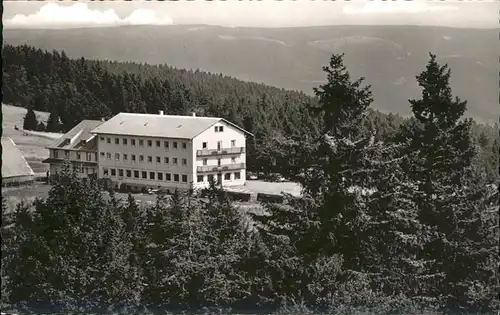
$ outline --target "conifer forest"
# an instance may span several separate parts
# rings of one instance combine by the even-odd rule
[[[374,97],[365,79],[351,77],[340,53],[332,55],[323,68],[325,81],[310,94],[242,81],[220,74],[178,69],[169,66],[68,58],[64,52],[40,50],[30,46],[3,46],[3,103],[29,108],[23,128],[64,133],[84,119],[106,119],[120,112],[190,114],[223,117],[256,135],[248,140],[247,164],[250,172],[279,173],[302,186],[302,197],[284,195],[284,203],[261,202],[262,212],[243,213],[222,189],[213,184],[201,194],[193,190],[166,195],[159,193],[154,205],[139,205],[131,194],[126,201],[118,199],[113,191],[104,194],[98,181],[80,179],[68,167],[49,191],[49,197],[30,203],[20,202],[14,210],[2,203],[1,308],[49,313],[82,310],[153,312],[211,309],[237,312],[279,312],[346,314],[367,311],[377,314],[412,314],[436,311],[448,314],[496,313],[499,308],[499,125],[485,125],[465,116],[468,103],[455,96],[449,85],[452,71],[432,54],[414,79],[421,88],[421,96],[402,105],[411,107],[412,117],[381,113],[370,106]],[[33,110],[50,112],[48,122],[37,122]]]

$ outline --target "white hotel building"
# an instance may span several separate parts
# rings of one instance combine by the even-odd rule
[[[240,186],[246,183],[246,136],[251,134],[234,124],[222,118],[188,116],[164,115],[161,111],[159,115],[151,114],[120,113],[90,131],[96,137],[98,165],[98,177],[116,188],[128,187],[133,190],[145,188],[163,188],[170,191],[177,189],[189,189],[191,182],[195,188],[207,187],[210,178],[223,186]]]

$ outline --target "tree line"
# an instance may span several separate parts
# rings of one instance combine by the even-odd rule
[[[301,92],[285,90],[262,84],[247,82],[219,74],[173,68],[167,65],[150,65],[131,62],[119,62],[68,58],[64,51],[47,52],[27,45],[17,46],[3,45],[3,102],[9,104],[50,113],[48,122],[35,122],[28,120],[27,129],[42,130],[52,132],[66,132],[82,120],[108,118],[121,111],[148,113],[157,113],[160,109],[169,114],[187,114],[194,113],[225,118],[245,128],[257,137],[248,140],[247,163],[251,171],[269,173],[284,164],[274,150],[269,150],[270,139],[282,136],[293,136],[308,135],[314,138],[321,129],[321,121],[310,114],[307,108],[318,104],[318,98]],[[472,132],[475,140],[482,145],[481,164],[488,168],[489,177],[493,180],[497,176],[495,155],[499,145],[497,127],[473,123]],[[389,141],[406,119],[396,114],[385,114],[369,108],[362,122],[364,132],[368,133],[375,128],[377,140]]]
[[[140,207],[131,195],[121,203],[112,192],[106,198],[96,181],[80,180],[67,169],[52,188],[47,199],[35,201],[33,205],[19,204],[14,211],[2,211],[2,302],[18,308],[36,304],[54,308],[108,308],[189,309],[206,307],[263,310],[284,308],[302,312],[313,310],[344,314],[357,310],[406,313],[424,310],[439,310],[449,313],[488,313],[498,309],[499,250],[498,183],[490,185],[485,167],[476,162],[480,150],[472,135],[473,121],[463,117],[467,103],[454,97],[449,86],[450,72],[447,66],[438,64],[433,54],[417,80],[422,90],[422,98],[409,101],[413,114],[386,140],[377,139],[376,130],[366,131],[362,122],[372,102],[372,92],[362,79],[352,79],[343,63],[343,55],[333,55],[324,70],[327,80],[314,91],[318,101],[303,108],[318,123],[316,133],[276,134],[268,140],[278,159],[286,157],[286,166],[279,170],[302,185],[302,197],[285,196],[284,204],[264,203],[262,211],[245,216],[223,191],[212,184],[201,197],[196,191],[176,192],[168,199],[160,194],[155,205]]]

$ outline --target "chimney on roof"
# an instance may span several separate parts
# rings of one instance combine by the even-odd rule
[[[195,117],[196,115],[196,113],[194,112],[192,112],[192,116]]]
[[[159,115],[164,115],[164,111],[162,110],[160,110],[159,113]]]

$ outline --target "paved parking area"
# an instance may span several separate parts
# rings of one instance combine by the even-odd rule
[[[281,194],[282,192],[297,196],[301,196],[301,188],[300,184],[291,182],[268,182],[260,180],[247,180],[245,186],[236,186],[227,189],[232,190],[240,192],[253,193]]]

